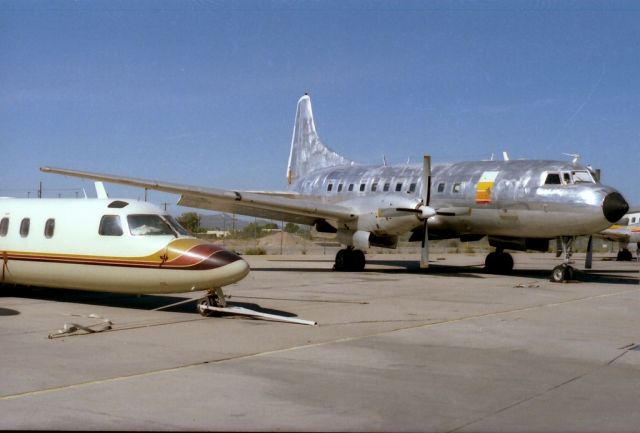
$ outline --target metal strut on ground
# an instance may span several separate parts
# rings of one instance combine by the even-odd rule
[[[239,315],[253,317],[268,320],[278,321],[288,323],[299,324],[313,326],[317,325],[317,322],[308,320],[300,319],[279,315],[264,313],[242,307],[236,307],[232,306],[226,307],[218,307],[206,305],[199,305],[199,308],[215,312]]]

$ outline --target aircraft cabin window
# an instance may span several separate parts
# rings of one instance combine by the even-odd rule
[[[410,185],[409,192],[412,193],[416,191],[416,183],[411,183]]]
[[[360,190],[361,192],[365,191],[366,184],[365,183],[361,183],[360,186]]]
[[[327,190],[328,192],[332,191],[333,185],[334,184],[328,184]]]
[[[636,217],[632,217],[631,221],[632,223],[636,223]],[[1,230],[0,233],[1,235]]]
[[[349,184],[348,191],[351,191],[349,192],[353,191],[354,185],[355,184]]]
[[[99,227],[99,235],[106,236],[123,236],[123,231],[120,216],[118,215],[104,215],[101,219]]]
[[[390,185],[390,183],[385,183],[383,189],[384,192],[389,191]]]
[[[440,193],[444,192],[445,188],[445,183],[442,182],[438,184],[437,188],[437,192]]]
[[[454,184],[452,188],[452,192],[455,193],[459,193],[461,190],[461,183],[454,183]]]
[[[159,215],[153,214],[134,214],[127,216],[127,220],[131,234],[135,236],[144,235],[175,235],[171,228]]]
[[[338,192],[341,192],[343,188],[343,184],[339,184],[338,187]]]
[[[0,236],[4,237],[5,236],[6,236],[8,232],[9,222],[9,218],[5,217],[0,220]]]
[[[372,182],[371,191],[377,191],[377,185],[378,185],[375,181],[373,184]]]
[[[396,186],[395,190],[396,192],[400,192],[402,189],[403,184],[401,183],[397,183]]]
[[[47,220],[45,224],[44,233],[45,238],[49,239],[53,237],[55,228],[55,219],[51,218]]]
[[[25,218],[21,220],[20,231],[20,236],[23,237],[27,237],[29,233],[30,225],[30,220],[29,218]]]
[[[545,181],[545,185],[551,185],[549,184],[557,185],[562,184],[561,179],[559,174],[557,173],[548,173]]]
[[[569,173],[564,172],[563,175],[564,183],[567,184],[571,184],[571,177]]]

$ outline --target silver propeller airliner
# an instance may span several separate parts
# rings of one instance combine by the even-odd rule
[[[247,192],[216,189],[42,166],[42,171],[181,194],[180,205],[287,221],[314,226],[320,232],[336,233],[338,239],[345,247],[336,254],[334,269],[360,271],[365,267],[364,251],[371,246],[396,248],[400,234],[411,232],[410,240],[422,242],[421,267],[427,268],[429,239],[459,238],[464,241],[478,240],[486,236],[495,250],[486,256],[485,267],[490,272],[510,272],[513,267],[513,257],[503,250],[548,250],[549,239],[560,239],[564,253],[564,263],[553,269],[552,280],[559,281],[573,278],[573,269],[569,264],[572,240],[577,236],[593,234],[607,228],[627,212],[628,204],[617,190],[599,183],[589,169],[574,162],[535,160],[476,161],[431,165],[431,157],[425,156],[422,164],[384,165],[371,166],[359,164],[340,155],[323,144],[317,134],[309,96],[305,94],[298,102],[287,173],[288,190],[281,192]]]

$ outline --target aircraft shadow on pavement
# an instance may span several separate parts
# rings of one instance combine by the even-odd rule
[[[61,302],[85,304],[90,305],[131,309],[138,310],[153,310],[161,307],[161,311],[197,314],[196,304],[198,298],[190,299],[186,297],[167,295],[135,295],[106,292],[95,292],[66,289],[56,289],[33,287],[4,285],[1,292],[3,297],[13,297]],[[286,317],[297,317],[297,315],[290,312],[266,308],[254,303],[248,303],[229,301],[227,305],[247,308],[262,313],[278,315]],[[0,308],[0,316],[20,315],[19,311],[6,308]],[[167,308],[162,308],[174,303],[181,303]]]
[[[416,274],[435,275],[444,277],[463,278],[474,278],[483,279],[497,274],[492,274],[485,271],[483,264],[473,265],[448,265],[437,263],[430,263],[429,268],[425,270],[421,269],[418,260],[369,260],[366,265],[381,266],[387,266],[390,268],[366,268],[359,273],[405,274]],[[629,270],[586,270],[576,269],[575,282],[595,282],[607,284],[640,284],[639,271]],[[291,262],[318,263],[318,267],[308,268],[295,268],[283,266],[277,267],[251,267],[252,271],[274,272],[291,271],[306,273],[331,273],[335,272],[332,267],[333,260],[315,260],[311,259],[297,260],[276,259],[271,261],[284,262]],[[519,278],[529,278],[549,280],[551,275],[552,269],[520,269],[516,268],[508,276]],[[358,274],[348,272],[344,274]]]

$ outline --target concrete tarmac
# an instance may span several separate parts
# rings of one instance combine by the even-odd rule
[[[369,255],[365,273],[331,272],[332,256],[246,256],[253,270],[246,279],[225,288],[230,304],[318,321],[317,327],[235,317],[202,317],[195,312],[195,301],[202,293],[149,296],[135,296],[0,286],[0,429],[109,430],[320,431],[410,431],[619,432],[640,431],[640,292],[638,262],[615,262],[597,254],[592,271],[578,273],[576,281],[559,284],[548,281],[551,269],[560,261],[551,254],[514,254],[516,270],[508,276],[483,273],[484,255],[433,254],[431,270],[420,273],[416,256]],[[102,324],[93,314],[113,321],[113,330],[47,338],[70,321],[85,326]],[[165,310],[153,309],[188,299],[194,300]],[[582,256],[575,255],[576,267],[582,269]]]

